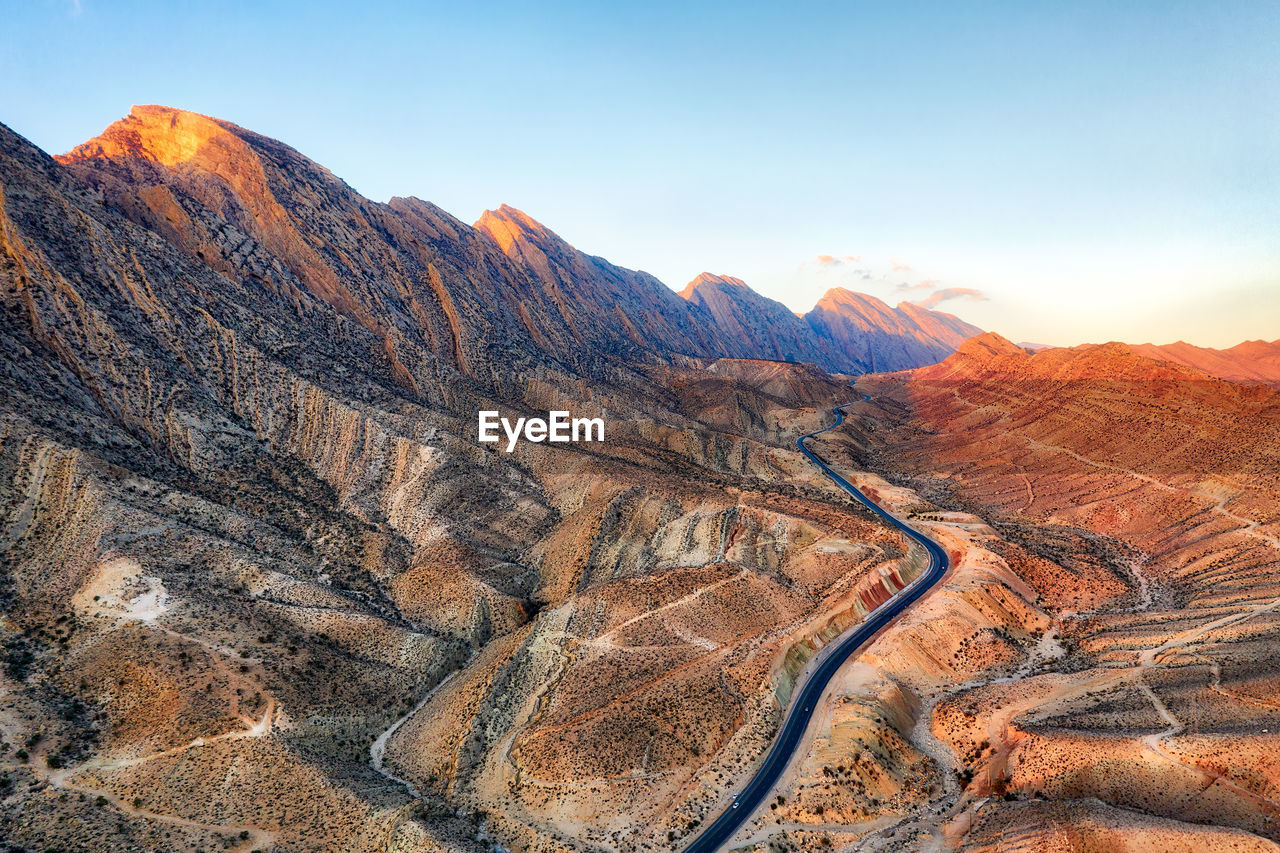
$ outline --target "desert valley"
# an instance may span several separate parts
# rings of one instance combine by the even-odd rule
[[[724,814],[735,821],[721,849],[758,851],[1278,851],[1280,835],[1280,339],[1215,350],[1183,343],[1026,348],[941,311],[835,287],[802,316],[730,275],[703,273],[682,290],[580,250],[527,214],[502,204],[470,225],[418,197],[373,202],[294,148],[231,123],[170,107],[143,106],[56,158],[0,125],[0,643],[0,837],[14,850],[581,852],[685,851]],[[557,412],[601,424],[600,441],[506,440],[498,418],[554,418]],[[813,715],[758,808],[738,802],[792,712]],[[844,660],[812,706],[792,702],[851,634],[901,601],[904,590],[921,593]],[[925,539],[945,557],[935,580]]]

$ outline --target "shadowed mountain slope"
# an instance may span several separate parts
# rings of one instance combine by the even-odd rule
[[[454,370],[489,383],[497,381],[490,366],[501,361],[544,361],[549,357],[573,358],[573,336],[561,317],[528,297],[528,279],[490,242],[434,207],[409,200],[383,206],[363,198],[325,169],[289,147],[226,122],[163,107],[144,106],[58,160],[100,192],[107,207],[152,230],[206,266],[250,288],[268,290],[308,314],[306,302],[318,299],[373,336],[400,383],[410,388]]]

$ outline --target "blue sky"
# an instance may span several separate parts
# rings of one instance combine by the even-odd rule
[[[1067,343],[1113,339],[1222,345],[1280,333],[1280,4],[1264,3],[706,4],[118,3],[98,0],[7,0],[0,42],[0,119],[50,152],[66,151],[140,103],[163,103],[221,117],[290,143],[375,200],[409,194],[432,200],[469,222],[503,201],[523,209],[584,250],[654,273],[677,289],[702,270],[735,275],[800,312],[837,284],[895,301],[951,291],[979,291],[939,301],[938,307],[1019,340]]]

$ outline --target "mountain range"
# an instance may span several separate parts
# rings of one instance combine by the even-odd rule
[[[1181,341],[1167,345],[1144,344],[1131,345],[1130,349],[1135,353],[1152,359],[1180,364],[1223,379],[1245,382],[1260,382],[1268,384],[1280,384],[1280,339],[1268,342],[1263,340],[1247,341],[1226,349],[1200,347]]]
[[[519,211],[501,206],[470,226],[418,198],[374,203],[290,147],[225,122],[166,108],[144,107],[57,159],[0,126],[0,555],[4,712],[0,716],[0,831],[8,842],[38,848],[95,849],[380,850],[442,850],[532,849],[572,833],[571,849],[648,849],[716,806],[724,764],[751,762],[790,677],[780,664],[814,637],[857,620],[887,581],[911,573],[901,537],[873,519],[849,514],[847,497],[804,463],[793,443],[850,396],[846,380],[781,355],[856,373],[870,364],[821,340],[806,320],[739,287],[771,312],[759,325],[722,325],[702,299],[685,299],[655,278],[582,253]],[[521,416],[560,408],[608,419],[607,441],[564,448],[524,441],[509,455],[476,441],[477,409]]]
[[[465,373],[486,361],[476,348],[488,346],[572,362],[589,363],[602,354],[630,360],[670,356],[762,358],[812,362],[832,372],[852,373],[913,367],[938,361],[978,329],[949,315],[905,303],[895,309],[872,297],[835,288],[804,318],[750,289],[741,280],[703,273],[678,295],[650,274],[622,268],[579,250],[523,212],[503,204],[470,227],[420,198],[395,198],[383,205],[365,199],[322,167],[283,144],[222,121],[166,107],[140,106],[96,137],[55,159],[100,194],[108,207],[161,236],[216,272],[296,299],[305,294],[328,303],[378,341],[384,357],[401,381],[413,384],[407,361],[431,354]]]
[[[946,547],[949,571],[840,669],[776,790],[731,843],[750,850],[870,849],[906,853],[943,841],[967,853],[1034,849],[1276,850],[1276,609],[1280,588],[1275,342],[1219,350],[1112,343],[1056,349],[1015,344],[943,313],[836,289],[801,316],[728,276],[703,273],[678,294],[654,277],[582,252],[521,211],[502,205],[471,226],[419,198],[372,202],[291,147],[225,122],[165,107],[139,107],[94,139],[55,159],[0,125],[0,839],[15,849],[330,851],[629,853],[681,850],[736,802],[822,652],[921,574],[919,546],[817,469],[816,457],[873,503]],[[566,445],[522,440],[510,454],[477,441],[477,409],[520,417],[560,410],[608,421],[607,441]]]
[[[1122,374],[1136,374],[1136,378],[1189,380],[1215,378],[1238,383],[1280,384],[1280,341],[1247,341],[1227,349],[1199,347],[1183,342],[1164,345],[1126,343],[1114,341],[1103,344],[1084,344],[1073,347],[1050,347],[1024,343],[1014,344],[994,333],[984,333],[972,337],[958,346],[955,355],[920,370],[915,376],[922,379],[947,379],[964,375],[971,365],[980,365],[987,373],[1003,371],[1011,375],[1044,377],[1045,371],[1053,367],[1072,379],[1083,373],[1117,378]]]

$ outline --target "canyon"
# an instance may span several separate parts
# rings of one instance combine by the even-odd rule
[[[18,849],[361,851],[664,851],[685,849],[749,780],[823,655],[927,569],[920,543],[830,480],[795,441],[871,501],[946,551],[946,575],[838,669],[783,776],[728,844],[736,850],[1277,850],[1277,615],[1280,611],[1280,402],[1271,343],[1220,351],[1114,344],[1030,351],[944,313],[836,289],[801,316],[729,276],[702,274],[679,294],[654,277],[582,252],[521,211],[501,205],[470,226],[420,198],[372,202],[293,148],[227,122],[166,107],[144,106],[65,155],[51,157],[0,125],[0,610],[0,838]],[[484,441],[483,411],[517,421],[560,412],[607,425],[607,441]]]

